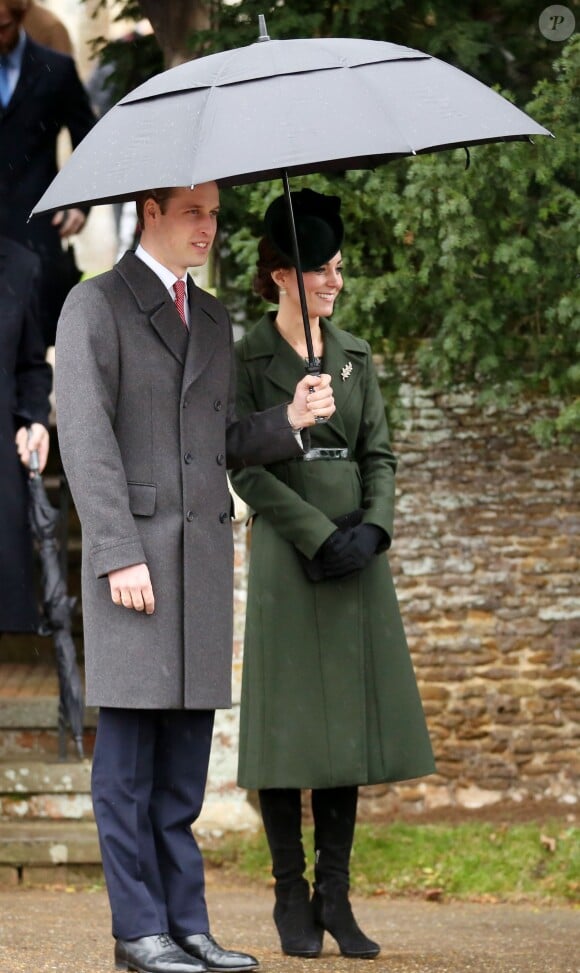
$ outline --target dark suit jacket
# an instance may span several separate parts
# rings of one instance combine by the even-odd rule
[[[72,58],[39,45],[27,38],[24,50],[19,80],[9,104],[0,111],[0,233],[21,243],[39,255],[43,266],[43,289],[41,299],[45,339],[53,339],[58,315],[65,295],[59,293],[58,277],[62,246],[57,229],[51,225],[52,215],[42,215],[27,223],[31,210],[57,173],[57,136],[64,127],[69,130],[73,147],[78,145],[96,121],[87,94],[78,75]]]
[[[48,426],[49,396],[51,385],[51,369],[44,359],[44,347],[37,320],[37,303],[40,266],[38,258],[21,246],[0,236],[0,539],[0,631],[31,631],[36,625],[36,607],[32,571],[32,548],[28,522],[26,476],[17,454],[14,439],[16,430],[22,425],[38,422]]]

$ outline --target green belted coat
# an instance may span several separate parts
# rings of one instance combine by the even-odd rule
[[[252,467],[231,475],[234,488],[256,514],[253,520],[243,669],[238,783],[247,788],[320,788],[404,780],[429,774],[436,769],[386,553],[377,555],[366,569],[349,578],[309,582],[303,570],[296,549],[310,558],[335,529],[331,519],[363,506],[363,521],[378,525],[392,538],[396,462],[390,448],[384,405],[368,343],[322,320],[324,340],[323,370],[331,374],[337,411],[330,421],[311,430],[311,447],[349,448],[349,460],[285,461],[266,467]],[[287,401],[304,371],[303,361],[277,331],[269,313],[237,345],[237,408],[239,416]]]

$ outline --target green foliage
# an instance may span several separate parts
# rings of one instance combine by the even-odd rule
[[[355,36],[389,41],[425,51],[470,72],[486,84],[498,84],[515,92],[519,101],[529,98],[535,83],[549,75],[554,54],[554,44],[544,38],[539,31],[537,21],[538,12],[518,0],[504,0],[491,4],[486,0],[474,0],[460,5],[454,0],[321,0],[314,6],[310,0],[242,0],[227,3],[223,0],[206,0],[212,28],[181,40],[192,56],[244,45],[256,40],[258,32],[258,14],[265,14],[271,38],[330,36]],[[137,0],[83,0],[94,11],[107,6],[115,11],[116,19],[138,19],[144,15],[144,5]],[[119,64],[119,87],[130,90],[123,78],[124,66]],[[191,0],[170,0],[173,7],[190,5]],[[569,6],[580,9],[580,0],[569,0]]]
[[[160,71],[164,68],[162,53],[154,35],[142,36],[135,31],[120,39],[110,41],[99,35],[91,41],[91,57],[105,68],[103,83],[110,104],[114,104],[126,94]],[[125,19],[136,22],[141,19],[142,13],[138,0],[128,0],[116,11],[115,20],[119,21]],[[87,4],[91,3],[90,10],[94,18],[102,8],[107,8],[107,0],[81,0]]]
[[[577,828],[555,821],[543,824],[494,825],[487,823],[467,823],[430,825],[397,823],[376,825],[358,824],[351,862],[351,884],[355,892],[371,895],[383,894],[398,896],[436,893],[448,898],[549,901],[578,901],[580,868],[580,834]],[[227,839],[214,848],[204,849],[205,862],[250,880],[265,883],[269,881],[271,865],[265,836],[261,834],[253,838]],[[312,827],[304,828],[306,848],[312,847]]]
[[[111,67],[111,72],[104,82],[112,105],[126,94],[164,69],[162,54],[154,35],[143,36],[135,33],[125,38],[106,44],[99,55],[100,63]]]
[[[579,143],[580,36],[568,43],[555,67],[555,80],[541,82],[527,111],[550,128],[557,139],[537,138],[537,143],[482,146],[472,149],[470,167],[466,169],[463,149],[404,160],[371,172],[353,171],[335,179],[320,176],[293,180],[294,189],[304,185],[341,195],[346,231],[344,248],[346,286],[335,313],[336,323],[368,339],[375,349],[414,357],[427,382],[441,388],[464,382],[480,390],[481,396],[506,407],[513,396],[531,392],[548,395],[561,402],[561,412],[552,420],[543,420],[534,430],[544,444],[555,436],[564,439],[579,427],[580,345],[580,201],[578,197]],[[225,219],[229,249],[225,257],[226,300],[244,317],[255,319],[260,308],[249,294],[255,254],[254,237],[260,233],[258,218],[281,187],[268,184],[235,191],[238,198],[233,220],[226,204]]]
[[[485,0],[473,0],[461,5],[453,0],[324,0],[314,5],[308,0],[293,0],[287,3],[274,0],[241,0],[235,4],[215,0],[208,5],[212,13],[212,29],[202,38],[195,38],[195,48],[200,48],[199,40],[209,49],[222,50],[250,43],[257,38],[258,14],[265,15],[271,37],[276,39],[315,36],[356,36],[389,41],[425,51],[463,68],[489,84],[496,83],[509,87],[523,97],[528,97],[535,82],[548,74],[553,56],[553,44],[543,38],[538,29],[537,16],[518,0],[505,0],[491,5]]]

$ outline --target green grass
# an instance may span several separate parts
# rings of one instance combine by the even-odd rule
[[[580,902],[580,828],[567,825],[559,820],[541,824],[533,823],[496,826],[484,823],[436,824],[358,824],[351,864],[351,884],[354,891],[365,895],[420,896],[492,901]],[[270,860],[264,834],[251,837],[229,837],[217,846],[203,851],[207,864],[223,869],[229,875],[264,884],[270,883]],[[305,828],[305,848],[312,848],[312,828]]]

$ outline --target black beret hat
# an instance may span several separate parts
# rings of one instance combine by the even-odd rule
[[[307,272],[323,265],[339,251],[343,238],[343,224],[339,214],[341,202],[339,197],[321,194],[308,188],[291,193],[292,202],[302,270]],[[276,198],[269,206],[264,217],[265,232],[270,241],[282,255],[294,265],[291,233],[288,221],[286,199],[283,195]]]

